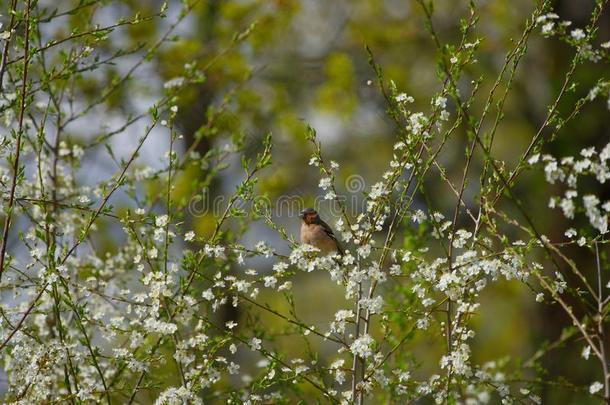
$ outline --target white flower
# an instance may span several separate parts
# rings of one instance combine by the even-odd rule
[[[540,293],[536,295],[536,302],[540,302],[539,303],[544,301],[544,294],[542,293]]]
[[[144,327],[147,331],[152,332],[168,335],[175,333],[177,329],[177,325],[170,323],[151,318],[147,318],[144,322]]]
[[[349,310],[340,310],[335,313],[335,319],[338,321],[343,321],[347,319],[353,318],[355,316],[353,311]]]
[[[250,347],[254,350],[260,350],[262,341],[261,339],[254,337],[253,337],[250,342]]]
[[[335,193],[331,190],[330,190],[324,195],[324,199],[327,200],[333,200],[337,197]]]
[[[215,246],[207,244],[204,247],[204,252],[207,256],[220,258],[224,257],[224,252],[225,248],[222,246]]]
[[[362,298],[360,301],[360,307],[368,311],[373,314],[381,312],[381,311],[383,304],[383,298],[380,296],[378,296],[374,298]]]
[[[558,19],[559,17],[557,14],[553,13],[547,13],[547,14],[540,16],[536,19],[536,23],[541,23],[547,20],[548,19]]]
[[[582,350],[581,356],[586,360],[588,360],[590,355],[591,349],[591,347],[592,346],[588,345]]]
[[[185,80],[184,77],[176,77],[169,80],[164,83],[164,87],[165,89],[169,89],[182,86]]]
[[[318,157],[315,156],[310,159],[309,164],[311,166],[319,166],[320,162],[318,158]]]
[[[366,258],[370,255],[371,249],[371,245],[367,244],[367,245],[362,246],[357,249],[358,255],[362,258]]]
[[[202,298],[206,299],[206,300],[210,301],[214,299],[214,295],[211,289],[208,289],[202,292]]]
[[[335,372],[335,379],[339,384],[343,384],[345,380],[345,373],[342,369],[343,365],[344,365],[345,361],[344,359],[339,359],[334,361],[334,362],[330,364],[329,368]]]
[[[355,340],[350,346],[350,351],[354,354],[362,358],[366,358],[372,356],[373,353],[371,347],[374,342],[373,338],[367,334],[364,335]]]
[[[255,246],[255,250],[263,255],[268,258],[272,256],[273,252],[271,248],[267,245],[265,241],[259,241]]]
[[[241,366],[232,362],[228,365],[227,369],[228,373],[232,375],[238,374],[240,367]]]
[[[472,235],[472,233],[468,231],[463,229],[460,229],[456,231],[456,238],[454,238],[453,243],[453,247],[458,248],[463,248],[467,243],[469,239]]]
[[[541,31],[543,35],[547,35],[551,34],[554,27],[554,22],[549,22],[547,23],[546,23],[542,26]]]
[[[607,215],[602,215],[601,211],[599,210],[598,205],[600,201],[595,195],[584,195],[583,198],[583,202],[586,212],[586,214],[592,226],[598,230],[601,234],[605,234],[608,230],[608,219]]]
[[[291,281],[287,281],[278,287],[278,291],[289,290],[292,288],[292,283]]]
[[[423,113],[419,112],[418,113],[414,113],[409,116],[409,124],[407,127],[411,132],[415,134],[419,134],[423,129],[426,123],[427,123],[427,119]]]
[[[574,219],[575,205],[573,201],[573,200],[565,198],[567,199],[561,199],[560,206],[561,208],[565,217],[570,219]]]
[[[559,167],[557,161],[553,160],[548,161],[544,168],[546,180],[551,184],[553,184],[558,180],[563,181],[565,177],[564,171]]]
[[[252,283],[249,282],[244,280],[239,280],[235,282],[234,285],[238,292],[242,292],[244,293],[248,292],[249,289]]]
[[[565,290],[567,288],[567,284],[562,274],[556,271],[555,275],[557,279],[554,284],[555,288],[556,291],[560,294],[562,294]]]
[[[470,349],[467,344],[462,343],[459,347],[455,348],[454,351],[449,354],[442,357],[440,362],[441,368],[445,369],[450,366],[452,366],[452,370],[455,374],[462,375],[471,375],[471,369],[469,365]]]
[[[421,210],[417,210],[413,215],[412,218],[413,222],[417,223],[421,223],[426,220],[427,217],[425,213]]]
[[[426,298],[422,300],[422,304],[424,307],[428,307],[432,305],[436,302],[434,299],[430,298]]]
[[[264,278],[264,286],[267,287],[273,288],[275,287],[277,282],[277,278],[273,276],[267,276],[265,277]]]
[[[588,96],[589,101],[592,101],[596,99],[599,94],[601,90],[600,86],[598,85],[596,85],[589,91]]]
[[[188,242],[193,240],[195,236],[195,233],[192,231],[190,231],[186,233],[184,237],[184,240]]]
[[[289,265],[287,263],[283,262],[278,262],[273,265],[273,271],[280,275],[284,273],[287,268],[288,270]]]
[[[396,101],[400,103],[412,103],[414,102],[414,98],[410,96],[409,96],[405,93],[399,93],[395,98]]]
[[[164,215],[157,217],[155,220],[155,225],[158,227],[165,227],[167,224],[169,219],[168,215]]]
[[[528,159],[528,163],[531,165],[532,165],[538,162],[540,157],[540,153],[539,155],[538,153],[533,155]]]
[[[388,192],[385,188],[385,184],[382,182],[378,182],[372,186],[371,192],[369,193],[369,197],[371,200],[375,200],[379,198],[384,195],[388,194]]]
[[[582,29],[576,29],[572,30],[570,35],[574,40],[579,41],[585,38],[586,35]]]
[[[401,274],[401,266],[398,264],[394,264],[390,266],[389,271],[390,275],[396,276]]]
[[[447,98],[445,97],[440,96],[435,99],[434,104],[437,107],[441,107],[439,108],[445,109],[446,107]]]
[[[319,187],[324,190],[328,189],[332,184],[332,181],[330,177],[325,177],[321,179],[319,183]]]
[[[62,156],[66,156],[70,155],[70,151],[71,152],[66,142],[62,141],[60,143],[59,155]]]
[[[587,148],[583,148],[580,152],[581,155],[588,158],[592,157],[596,152],[594,147],[591,147]]]
[[[416,324],[418,328],[419,329],[424,330],[428,328],[430,321],[431,320],[427,317],[422,318],[418,319]]]
[[[178,388],[174,387],[170,387],[161,393],[153,405],[164,405],[168,404],[170,405],[187,404],[185,403],[194,404],[200,404],[202,403],[201,399],[197,398],[193,393],[189,391],[186,387],[183,386]]]
[[[73,145],[72,149],[72,153],[75,158],[81,158],[84,154],[84,152],[83,148],[78,145]]]
[[[598,392],[605,387],[604,386],[602,383],[601,383],[597,381],[593,383],[592,383],[589,388],[589,392],[592,394],[594,394]]]

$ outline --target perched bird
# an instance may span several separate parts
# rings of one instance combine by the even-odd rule
[[[302,243],[308,244],[320,249],[321,253],[325,255],[336,252],[340,255],[345,254],[340,244],[329,225],[323,221],[315,210],[311,208],[308,208],[301,211],[300,216],[302,221],[300,235]]]

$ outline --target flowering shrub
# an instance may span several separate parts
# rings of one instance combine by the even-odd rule
[[[476,62],[484,37],[477,36],[477,8],[472,4],[455,44],[443,44],[436,32],[432,2],[419,0],[428,32],[438,50],[439,90],[431,93],[428,110],[418,112],[415,98],[388,78],[372,51],[368,50],[376,86],[396,127],[392,156],[380,178],[371,179],[358,212],[342,198],[338,183],[343,163],[329,160],[314,128],[309,127],[310,165],[318,169],[320,194],[337,208],[333,228],[346,249],[345,254],[322,256],[316,247],[300,244],[276,220],[273,201],[259,198],[258,183],[274,166],[273,136],[267,135],[254,153],[246,148],[244,134],[214,145],[202,156],[196,148],[218,129],[216,122],[236,94],[231,90],[207,115],[207,123],[188,145],[175,124],[182,94],[205,82],[212,63],[186,63],[179,75],[155,87],[160,99],[146,100],[148,112],[106,125],[110,102],[146,66],[173,36],[198,2],[182,2],[180,11],[170,14],[165,4],[156,12],[103,25],[94,19],[77,30],[55,37],[47,27],[80,10],[97,8],[96,2],[81,1],[73,8],[52,12],[33,0],[9,3],[1,36],[3,51],[0,69],[2,132],[0,147],[3,224],[0,263],[1,310],[0,353],[7,384],[3,400],[16,403],[83,402],[180,404],[185,403],[287,403],[314,398],[329,403],[408,403],[424,399],[440,403],[541,403],[540,387],[551,383],[586,392],[591,398],[610,403],[610,371],[606,332],[610,302],[607,253],[610,200],[600,192],[610,177],[610,144],[583,149],[578,156],[554,157],[546,151],[567,123],[578,120],[585,104],[609,100],[610,82],[604,77],[565,113],[557,107],[578,84],[574,74],[577,67],[610,59],[609,43],[596,44],[597,26],[606,1],[598,0],[586,27],[575,27],[552,12],[548,0],[537,5],[508,52],[497,78],[484,77],[465,84],[462,77]],[[561,308],[572,323],[554,342],[537,349],[531,359],[521,362],[504,357],[480,363],[472,345],[485,289],[509,281],[527,287],[532,301]],[[531,38],[538,34],[573,47],[573,57],[563,83],[526,150],[513,161],[500,159],[493,148],[508,97]],[[214,213],[212,231],[205,235],[191,228],[191,202],[176,191],[189,171],[200,172],[191,188],[208,190],[213,180],[228,174],[238,179],[222,210]],[[552,240],[537,224],[519,195],[519,180],[528,173],[542,173],[555,194],[548,201],[549,215],[562,215],[573,224],[562,239]],[[568,340],[582,345],[582,360],[599,363],[599,378],[584,384],[544,373],[540,359]],[[317,272],[344,297],[342,308],[329,310],[322,322],[302,318],[300,309],[311,304],[294,293],[295,284]],[[148,48],[113,49],[113,36],[126,26],[134,27],[161,18],[169,19],[164,31]],[[466,130],[468,144],[457,182],[439,157],[459,129]],[[441,212],[428,203],[427,178],[439,177],[449,189],[452,211]],[[245,236],[261,224],[281,236],[290,249]],[[428,341],[437,343],[433,364],[424,364],[418,356]],[[585,268],[571,257],[575,248],[585,249],[594,265]],[[252,25],[233,37],[226,51],[246,40],[256,26]],[[99,152],[109,159],[111,169],[95,166]],[[468,190],[472,179],[478,179],[476,194]],[[93,89],[89,94],[80,85],[89,80]],[[112,65],[129,66],[117,73]],[[155,164],[142,157],[154,155]]]

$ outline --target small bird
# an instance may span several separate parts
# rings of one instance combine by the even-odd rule
[[[311,208],[307,208],[300,212],[300,216],[302,221],[300,234],[301,242],[311,245],[319,249],[324,256],[335,252],[342,256],[344,252],[340,244],[329,225],[323,221],[315,210]]]

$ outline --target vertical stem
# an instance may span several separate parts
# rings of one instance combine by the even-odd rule
[[[352,400],[355,404],[356,400],[358,377],[357,372],[359,359],[356,353],[353,354],[352,373]],[[355,335],[354,340],[359,338],[361,319],[361,313],[360,302],[362,295],[362,283],[360,282],[358,286],[358,292],[356,306],[357,304],[356,315]]]
[[[365,359],[361,357],[360,362],[359,382],[364,382],[365,376]],[[360,405],[364,405],[364,391],[360,390],[358,394],[358,399],[357,404]]]
[[[173,122],[169,129],[169,139],[170,145],[169,150],[168,173],[168,177],[166,190],[167,206],[167,213],[168,219],[165,228],[164,257],[164,274],[165,280],[167,283],[168,269],[169,247],[169,229],[172,216],[172,203],[171,199],[172,179],[172,166],[173,162],[172,158],[174,145],[174,135]],[[179,372],[181,381],[183,386],[186,386],[186,379],[183,367],[181,361],[175,358],[174,358]],[[167,299],[164,296],[163,302],[169,321],[173,323],[173,317],[169,308]],[[178,345],[178,330],[171,336],[177,351]]]
[[[603,316],[604,300],[602,294],[602,288],[601,265],[597,240],[595,243],[596,262],[598,283],[598,311],[597,318],[598,336],[600,343],[601,360],[604,380],[604,400],[606,405],[610,405],[610,372],[605,348],[606,342],[604,326],[604,314]]]
[[[56,223],[56,211],[58,207],[58,199],[57,190],[59,189],[58,174],[58,164],[60,159],[59,150],[61,131],[61,112],[56,116],[56,126],[57,128],[55,141],[52,149],[53,155],[53,159],[51,177],[51,186],[52,184],[51,198],[52,204],[49,206],[45,205],[45,232],[47,243],[47,266],[49,270],[57,272],[56,253],[57,242],[55,229],[51,229],[50,225]],[[67,363],[64,367],[65,379],[65,384],[70,395],[70,402],[74,404],[75,400],[72,390],[69,375],[71,375],[73,380],[75,393],[79,391],[78,375],[72,359],[72,357],[67,340],[65,327],[61,318],[61,297],[56,282],[52,282],[52,294],[54,303],[53,308],[56,321],[58,334],[60,341],[65,348]],[[61,104],[64,94],[63,89],[57,101],[53,95],[51,98],[57,111],[61,111]],[[40,158],[38,161],[39,169],[39,173],[42,173]],[[41,175],[39,180],[42,188],[44,181]],[[44,128],[40,129],[44,136]],[[69,294],[69,290],[65,291]],[[43,147],[41,144],[41,151]]]
[[[27,91],[28,70],[29,62],[29,44],[30,0],[27,0],[25,12],[25,31],[24,54],[24,63],[19,116],[18,127],[18,131],[16,135],[16,148],[13,169],[13,174],[11,182],[11,187],[6,217],[3,230],[0,251],[0,282],[4,269],[5,256],[7,246],[12,213],[14,205],[16,185],[18,180],[19,165],[21,145],[21,139],[23,131],[23,125]]]
[[[452,328],[451,321],[452,305],[452,301],[448,297],[447,302],[447,311],[446,332],[447,348],[448,352],[451,352],[452,348]]]
[[[6,70],[8,60],[8,56],[10,45],[10,38],[5,40],[1,63],[0,64],[0,91],[2,90],[3,80],[4,74]],[[16,8],[16,0],[12,0],[10,11],[11,17],[8,29],[9,33],[13,31],[14,25],[14,21],[16,13],[15,14]]]

